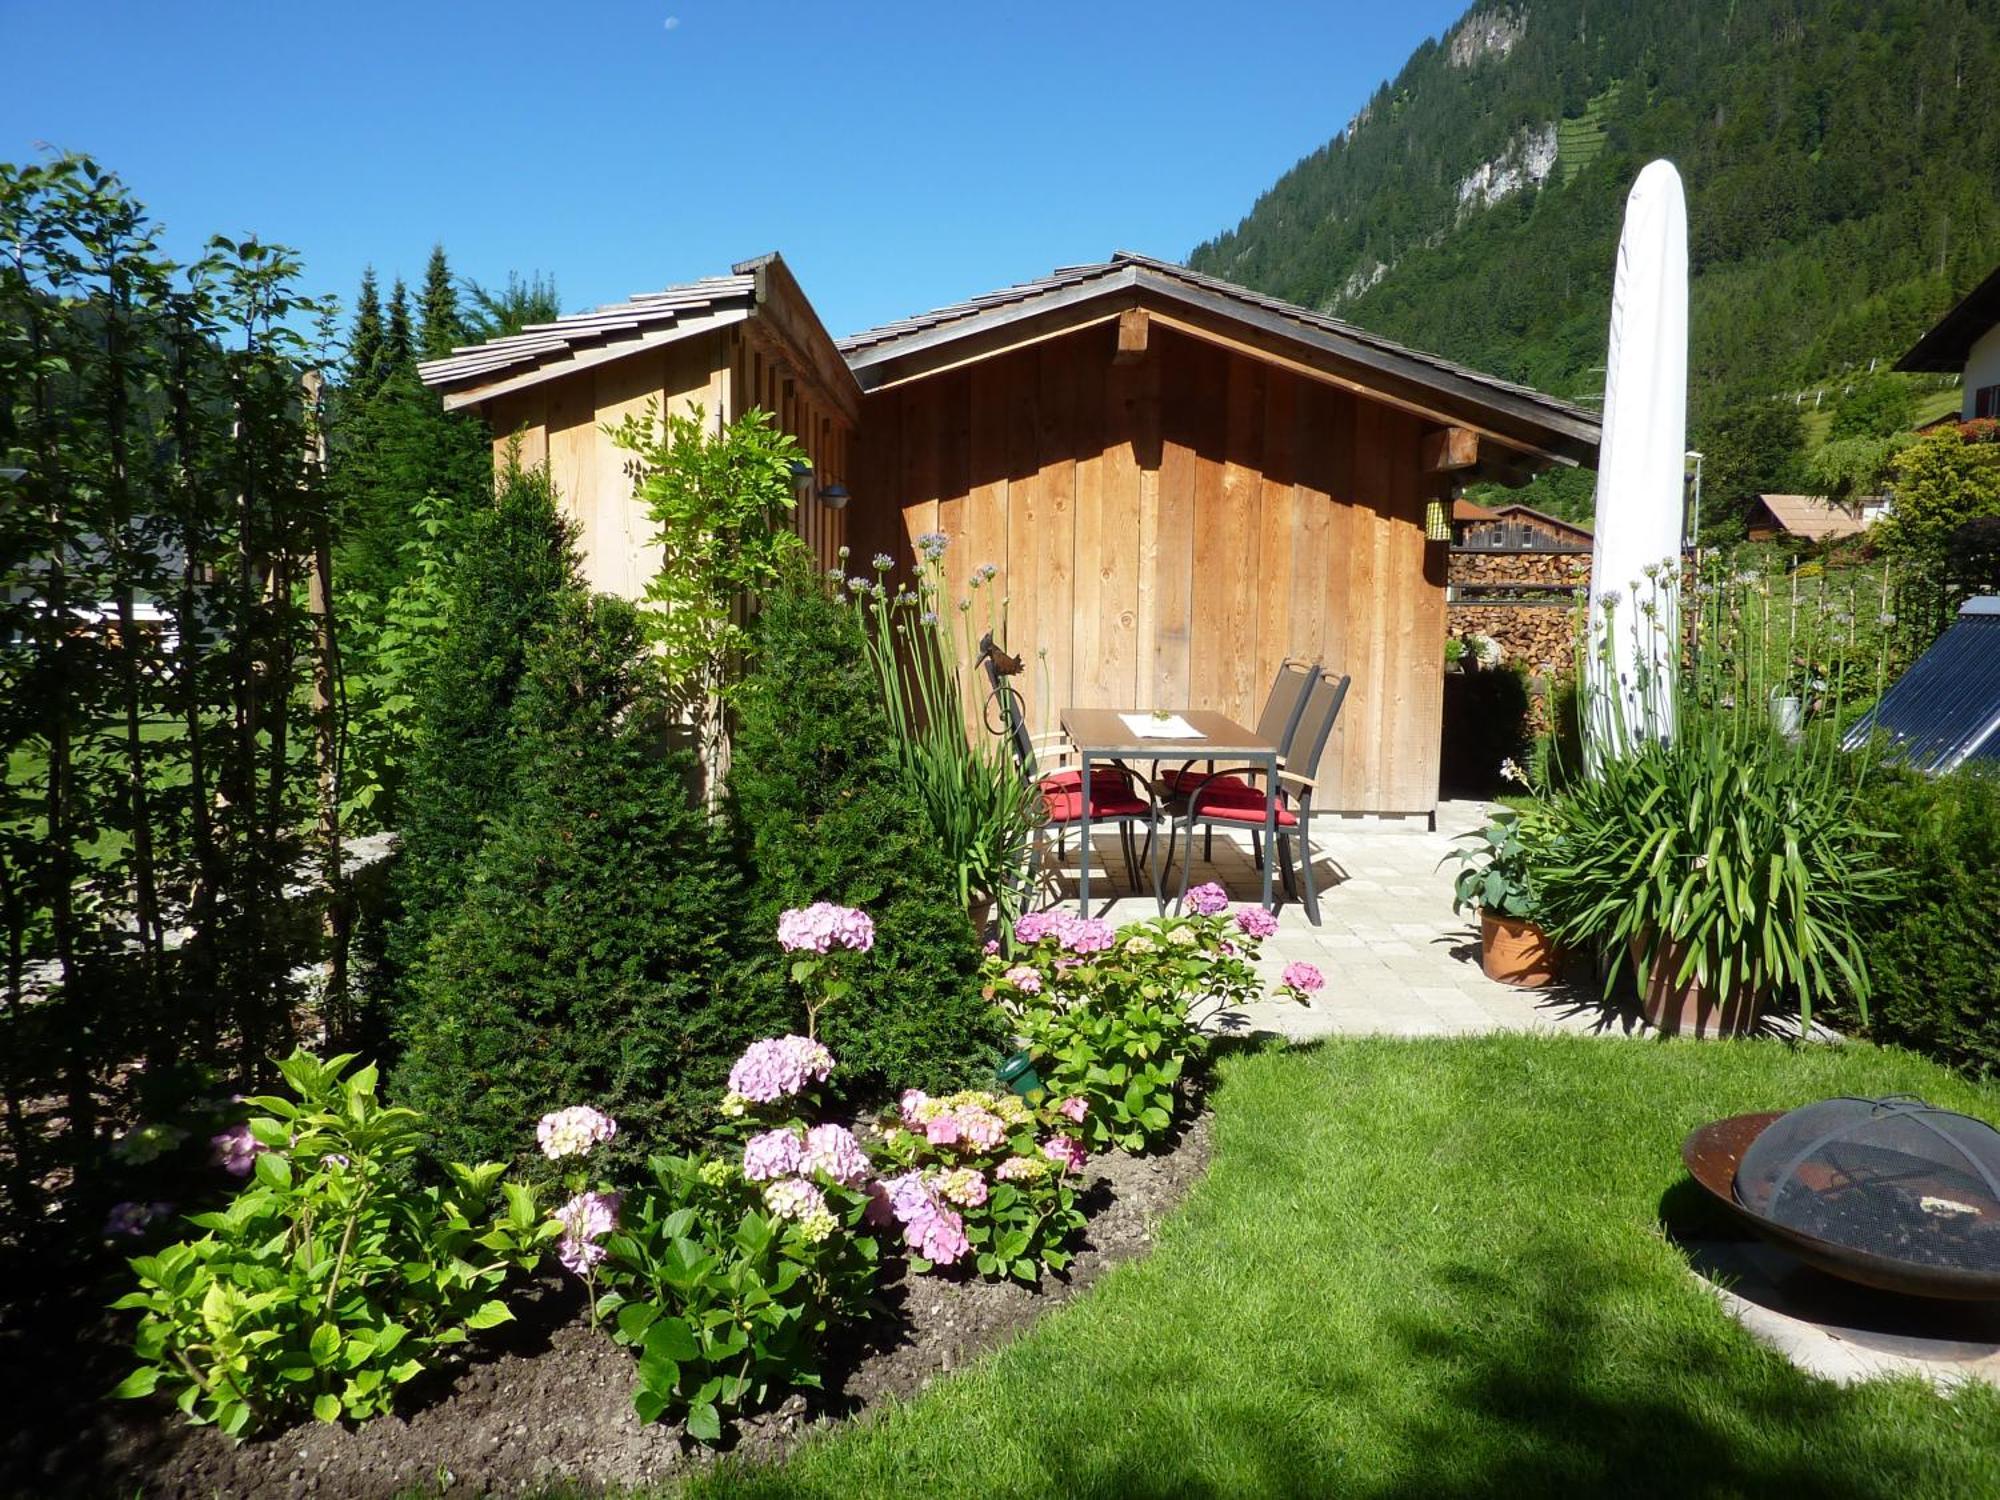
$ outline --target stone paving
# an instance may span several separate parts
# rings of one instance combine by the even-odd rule
[[[1425,1036],[1536,1029],[1635,1034],[1638,1027],[1603,1007],[1594,989],[1518,989],[1488,980],[1480,969],[1476,916],[1452,912],[1452,865],[1439,865],[1459,835],[1482,826],[1488,811],[1484,804],[1466,801],[1441,804],[1434,832],[1418,819],[1401,822],[1326,817],[1314,819],[1315,868],[1323,926],[1311,926],[1300,901],[1283,902],[1278,935],[1264,943],[1259,965],[1273,983],[1286,964],[1300,959],[1317,965],[1328,981],[1309,1007],[1273,1002],[1250,1006],[1227,1020],[1232,1029],[1277,1033],[1299,1041],[1338,1033]],[[1154,900],[1131,893],[1116,832],[1104,831],[1092,838],[1092,914],[1122,923],[1154,914]],[[1189,883],[1218,880],[1238,903],[1255,903],[1262,878],[1252,861],[1249,836],[1216,833],[1213,863],[1197,858]],[[1055,890],[1073,907],[1076,897],[1076,841],[1070,839]],[[1178,865],[1168,875],[1169,894],[1178,889]],[[1052,842],[1045,854],[1056,865]]]

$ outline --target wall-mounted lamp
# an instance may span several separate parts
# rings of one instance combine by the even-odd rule
[[[831,510],[838,511],[845,508],[850,498],[848,489],[843,485],[836,483],[823,486],[819,492],[819,498],[822,504]]]
[[[789,472],[795,490],[801,499],[811,494],[813,472],[812,464],[795,458],[789,465]]]
[[[11,482],[17,481],[25,477],[28,471],[24,468],[14,467],[0,467],[0,480],[5,480]]]

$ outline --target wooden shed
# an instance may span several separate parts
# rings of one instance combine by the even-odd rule
[[[1319,769],[1323,807],[1356,812],[1429,813],[1437,800],[1450,501],[1474,478],[1514,483],[1551,464],[1595,462],[1598,418],[1528,389],[1399,346],[1334,319],[1147,257],[1123,253],[831,343],[777,257],[739,265],[734,274],[603,308],[423,367],[450,405],[479,407],[501,443],[518,430],[580,519],[590,579],[600,587],[636,595],[655,566],[620,453],[597,430],[652,397],[703,401],[713,415],[764,405],[808,445],[821,478],[852,490],[844,513],[802,506],[800,528],[829,561],[840,545],[908,560],[918,535],[942,531],[954,581],[989,563],[1007,608],[1006,646],[1035,665],[1030,706],[1203,707],[1249,721],[1285,655],[1313,657],[1354,677],[1341,725]]]
[[[704,279],[559,320],[419,366],[424,383],[440,391],[447,409],[475,408],[493,431],[496,466],[517,437],[528,465],[547,464],[563,505],[577,523],[586,579],[596,589],[638,599],[660,564],[651,521],[634,497],[629,455],[601,430],[654,404],[681,415],[698,404],[713,427],[734,420],[753,407],[765,409],[804,446],[815,471],[794,517],[799,532],[830,567],[845,539],[843,515],[818,500],[823,488],[848,482],[860,399],[858,384],[780,256],[773,254],[737,264],[729,276]]]

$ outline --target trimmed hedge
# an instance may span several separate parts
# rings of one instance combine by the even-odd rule
[[[1872,982],[1871,1033],[1879,1040],[1898,1043],[1976,1074],[2000,1074],[2000,778],[1988,770],[1965,770],[1935,779],[1895,768],[1873,772],[1865,803],[1876,826],[1896,831],[1896,840],[1886,847],[1903,875],[1903,891],[1872,925],[1865,942]]]
[[[990,1073],[1002,1041],[996,1010],[980,994],[978,935],[955,897],[955,875],[932,836],[926,818],[901,781],[856,613],[834,599],[803,554],[793,556],[761,612],[756,662],[741,688],[729,786],[729,811],[751,886],[746,928],[752,952],[762,953],[751,982],[800,1016],[797,995],[788,996],[774,934],[781,911],[822,899],[866,909],[876,922],[877,946],[867,960],[849,966],[856,989],[821,1017],[822,1038],[842,1063],[834,1083],[852,1098],[884,1095],[891,1086],[943,1091]]]

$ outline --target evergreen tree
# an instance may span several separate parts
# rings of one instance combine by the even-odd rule
[[[394,282],[388,303],[383,342],[383,358],[385,374],[406,370],[414,363],[415,349],[407,289],[399,276]]]
[[[378,384],[383,354],[382,314],[376,279],[371,265],[363,269],[344,373],[346,386],[354,392],[369,392]]]
[[[490,290],[476,282],[469,284],[469,295],[474,311],[469,325],[474,336],[483,341],[519,333],[529,325],[553,321],[561,316],[561,307],[554,278],[538,272],[526,279],[511,271],[504,288]]]
[[[524,681],[507,728],[519,744],[518,775],[486,841],[457,883],[462,897],[441,923],[415,971],[401,1030],[406,1050],[394,1077],[398,1099],[429,1114],[446,1159],[507,1159],[532,1153],[534,1123],[544,1112],[583,1101],[604,1109],[620,1123],[616,1153],[631,1161],[707,1129],[731,1059],[777,1018],[744,987],[731,982],[739,884],[712,825],[694,798],[692,757],[660,748],[664,703],[634,605],[612,597],[571,593],[524,654]]]
[[[729,804],[735,836],[751,881],[745,928],[763,961],[745,987],[772,996],[797,1025],[798,998],[788,994],[774,936],[781,911],[821,899],[864,908],[876,920],[876,946],[867,960],[850,966],[855,990],[820,1016],[820,1032],[840,1064],[835,1080],[851,1096],[881,1096],[905,1086],[947,1091],[989,1072],[1002,1043],[996,1013],[979,992],[977,935],[956,897],[955,875],[900,775],[855,611],[832,598],[800,548],[789,557],[779,587],[762,603],[754,664],[741,690],[729,785]]]
[[[420,954],[433,928],[462,894],[466,868],[482,842],[489,819],[511,802],[517,760],[510,720],[526,669],[527,648],[582,592],[571,524],[561,515],[546,470],[526,470],[515,464],[501,478],[492,508],[471,518],[452,575],[442,640],[417,706],[417,732],[409,769],[395,887],[400,912],[389,951],[393,965],[406,969]]]
[[[443,246],[438,244],[433,246],[427,265],[419,309],[419,346],[422,359],[435,360],[449,355],[452,349],[466,341],[466,328],[459,311],[457,293]]]

